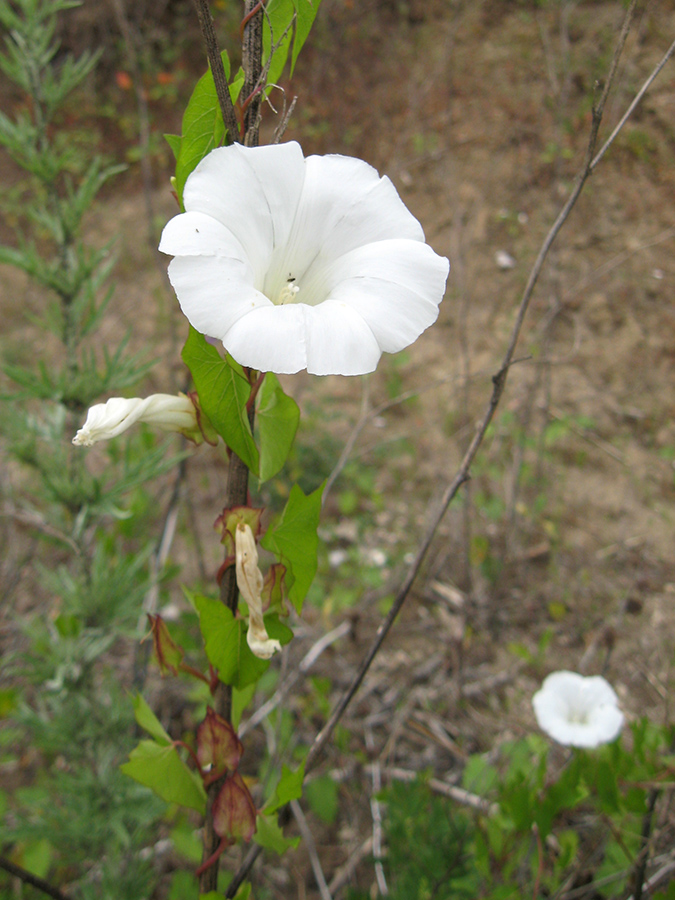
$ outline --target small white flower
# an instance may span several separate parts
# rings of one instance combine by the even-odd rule
[[[291,143],[250,148],[238,144],[215,149],[202,160],[186,181],[183,197],[186,212],[174,217],[164,229],[159,250],[174,256],[168,273],[184,314],[199,332],[222,341],[227,351],[242,365],[262,371],[291,374],[305,368],[312,374],[356,375],[374,371],[382,351],[394,353],[409,345],[436,320],[450,264],[425,244],[422,228],[400,199],[391,181],[362,160],[336,155],[304,157],[299,144]]]
[[[249,625],[247,633],[247,642],[253,654],[262,659],[270,659],[274,653],[281,650],[280,641],[268,637],[263,618],[261,593],[263,586],[263,577],[258,566],[258,557],[255,540],[250,525],[239,522],[236,527],[235,536],[235,558],[237,586],[248,607],[249,613]]]
[[[77,445],[90,446],[99,441],[115,437],[137,422],[144,422],[155,425],[163,430],[190,433],[198,430],[197,413],[192,401],[183,394],[173,395],[155,394],[145,398],[111,398],[104,404],[97,404],[89,409],[85,423],[78,431],[72,442]]]
[[[607,681],[600,676],[585,677],[569,671],[560,671],[551,674],[545,679],[540,690],[535,694],[532,700],[536,719],[541,729],[560,744],[568,746],[591,748],[614,740],[620,732],[625,718],[619,708],[617,695]]]

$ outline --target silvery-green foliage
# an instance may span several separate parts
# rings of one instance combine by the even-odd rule
[[[149,508],[144,486],[176,462],[145,433],[123,450],[111,445],[104,468],[94,466],[70,441],[84,408],[107,392],[136,385],[151,363],[129,352],[124,335],[115,346],[102,346],[96,335],[113,294],[114,245],[92,246],[84,235],[83,220],[103,185],[123,168],[99,158],[89,159],[72,135],[59,129],[59,112],[94,69],[98,55],[86,52],[75,58],[61,51],[56,36],[57,17],[75,4],[67,0],[0,0],[0,22],[5,30],[0,69],[25,99],[15,114],[0,113],[0,144],[25,173],[20,184],[7,193],[3,208],[13,232],[12,244],[0,245],[0,262],[28,275],[31,295],[7,297],[30,324],[18,341],[7,331],[0,348],[1,386],[0,449],[12,462],[11,479],[3,480],[3,499],[24,523],[25,546],[19,545],[21,591],[6,592],[12,599],[21,597],[21,609],[11,610],[14,639],[2,662],[2,677],[18,756],[30,747],[34,779],[6,796],[2,843],[19,865],[40,859],[41,874],[67,887],[72,898],[146,897],[152,876],[151,855],[140,850],[151,845],[162,803],[120,773],[119,766],[133,744],[133,714],[114,659],[121,654],[130,658],[143,597],[148,585],[148,559],[152,552],[152,514],[138,516],[138,525],[127,524],[129,504]]]

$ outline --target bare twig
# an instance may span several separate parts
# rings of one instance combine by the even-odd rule
[[[233,142],[241,142],[237,118],[232,102],[221,56],[214,28],[212,16],[209,7],[208,0],[194,0],[195,5],[210,67],[213,75],[216,92],[229,139]]]
[[[76,542],[68,535],[46,521],[43,516],[36,511],[25,509],[18,509],[12,505],[8,505],[0,511],[0,518],[9,518],[20,524],[25,525],[36,531],[53,538],[65,544],[73,550],[76,554],[80,554],[80,548]]]
[[[0,867],[26,884],[30,885],[55,900],[68,900],[67,896],[57,888],[53,886],[45,880],[34,875],[4,857],[0,856]]]
[[[297,800],[292,800],[290,806],[297,823],[307,850],[312,868],[322,900],[332,900],[331,894],[325,879],[313,837],[303,812]]]
[[[296,106],[298,98],[296,94],[287,108],[285,97],[284,100],[284,105],[280,121],[274,133],[272,141],[273,144],[278,144],[283,136],[288,126],[288,124]]]
[[[373,758],[371,768],[372,790],[370,801],[371,814],[373,823],[373,854],[375,862],[375,873],[379,894],[386,897],[389,892],[382,863],[382,818],[380,806],[377,796],[381,788],[381,768],[379,758],[374,754],[375,746],[371,727],[366,725],[365,732],[366,748]]]
[[[656,803],[660,793],[659,789],[653,788],[649,791],[647,802],[647,808],[643,817],[641,832],[641,847],[637,859],[633,876],[634,890],[633,895],[635,900],[642,900],[644,888],[645,875],[649,858],[649,845],[653,822]]]
[[[452,800],[461,805],[469,807],[486,815],[495,815],[499,809],[498,804],[492,804],[481,797],[461,788],[436,778],[431,778],[426,782],[433,791]],[[396,767],[387,767],[384,771],[385,776],[394,780],[410,783],[419,778],[419,773]]]
[[[646,92],[675,51],[675,41],[673,41],[661,60],[647,79],[638,93],[633,100],[606,142],[591,162],[590,167],[591,173],[605,154]]]
[[[351,621],[346,621],[321,637],[309,650],[296,669],[282,684],[271,698],[263,704],[239,730],[239,737],[243,738],[246,733],[259,724],[283,701],[299,678],[307,672],[327,647],[352,631],[353,625]]]

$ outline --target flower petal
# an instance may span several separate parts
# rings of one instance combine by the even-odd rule
[[[226,349],[240,364],[264,371],[292,374],[306,367],[310,374],[322,375],[333,374],[354,375],[374,371],[381,352],[371,329],[359,314],[342,302],[327,301],[314,307],[299,303],[258,308],[236,322],[223,340]]]
[[[293,374],[306,367],[305,322],[302,304],[290,304],[286,306],[275,306],[271,303],[266,307],[259,307],[236,321],[222,339],[226,350],[241,364],[261,371],[285,374]]]
[[[224,336],[237,320],[258,307],[272,306],[271,301],[253,287],[250,269],[243,261],[229,258],[213,257],[177,256],[171,262],[168,269],[169,279],[179,300],[181,308],[193,327],[202,333],[223,340]]]
[[[345,303],[341,301],[330,299],[314,307],[305,307],[307,319],[307,370],[310,374],[321,375],[339,374],[344,375],[359,375],[374,371],[381,355],[381,349],[370,327],[361,315]]]
[[[292,229],[285,250],[276,252],[271,263],[265,290],[271,292],[279,291],[281,281],[290,275],[311,277],[313,266],[321,266],[362,245],[392,238],[404,238],[423,242],[424,234],[420,224],[403,203],[391,181],[362,160],[337,155],[307,157],[306,174]]]
[[[583,679],[583,691],[584,701],[589,708],[598,708],[602,706],[618,707],[618,698],[614,690],[604,678],[600,676],[591,676]]]
[[[329,293],[330,299],[343,301],[360,314],[370,327],[382,350],[393,353],[401,350],[415,341],[438,317],[438,306],[443,296],[449,267],[448,260],[437,255],[427,244],[408,240],[387,240],[361,247],[344,256],[331,266],[328,279],[335,282]]]
[[[293,141],[287,144],[245,148],[238,144],[215,149],[202,160],[186,181],[183,198],[186,211],[205,213],[227,226],[243,246],[255,272],[265,272],[274,247],[286,244],[305,178],[305,163],[300,146]]]
[[[168,222],[162,233],[159,246],[159,251],[175,256],[212,256],[226,257],[248,263],[245,250],[239,240],[226,226],[211,216],[200,212],[191,211],[177,215]]]

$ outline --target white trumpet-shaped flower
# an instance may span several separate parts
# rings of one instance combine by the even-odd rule
[[[258,557],[255,540],[250,525],[239,522],[236,527],[235,536],[235,558],[237,586],[248,607],[249,615],[249,625],[247,633],[247,643],[253,654],[262,659],[270,659],[274,653],[281,650],[280,641],[269,638],[264,624],[261,593],[263,586],[263,577],[258,566]]]
[[[619,708],[617,695],[607,681],[601,676],[585,677],[569,671],[559,671],[551,674],[545,679],[540,690],[533,697],[533,705],[536,719],[541,729],[560,744],[567,746],[591,748],[614,740],[620,732],[625,718]]]
[[[146,422],[167,431],[181,432],[190,435],[199,431],[196,407],[187,395],[154,394],[146,398],[111,398],[105,403],[95,405],[88,410],[86,420],[73,439],[73,444],[86,446],[90,446],[99,441],[112,438],[120,434],[137,422]]]
[[[250,148],[237,144],[212,150],[188,177],[183,194],[185,212],[174,217],[164,229],[159,250],[174,256],[168,273],[184,314],[197,331],[222,341],[227,351],[242,365],[262,371],[291,374],[305,368],[312,374],[356,375],[373,371],[383,351],[394,353],[409,345],[436,320],[450,264],[425,244],[421,225],[404,205],[390,180],[362,160],[336,155],[304,157],[299,144],[291,143]]]

